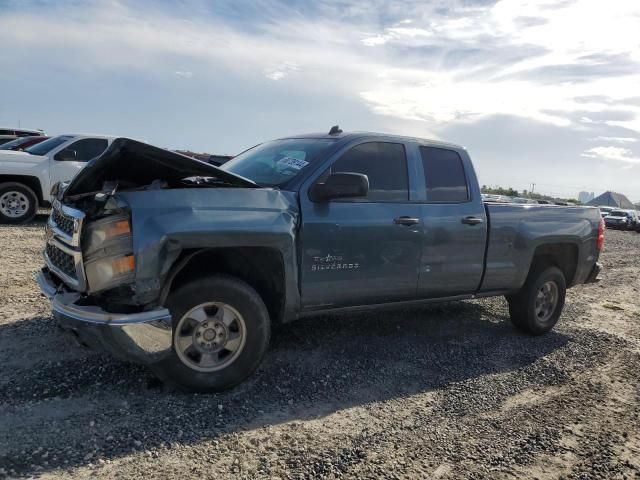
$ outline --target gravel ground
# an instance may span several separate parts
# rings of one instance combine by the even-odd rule
[[[635,478],[640,475],[640,234],[608,231],[602,258],[605,268],[600,283],[571,289],[561,323],[550,334],[535,338],[516,332],[509,323],[505,300],[498,298],[376,313],[326,317],[301,321],[276,331],[265,363],[251,380],[227,394],[189,395],[166,391],[147,369],[69,345],[54,323],[46,300],[39,295],[33,277],[41,262],[44,216],[32,224],[20,227],[0,226],[0,477],[131,478],[255,478],[382,478]]]

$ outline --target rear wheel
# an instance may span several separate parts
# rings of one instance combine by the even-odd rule
[[[566,292],[566,282],[562,271],[556,266],[547,266],[534,267],[521,290],[517,294],[507,297],[511,321],[518,328],[534,335],[539,335],[550,331],[556,324],[563,310]]]
[[[17,224],[24,223],[32,219],[36,214],[38,207],[38,199],[35,193],[30,188],[23,184],[14,182],[0,183],[0,223],[11,224]]]
[[[173,341],[171,354],[165,359],[151,366],[156,375],[168,384],[187,391],[209,392],[222,390],[235,386],[255,371],[267,350],[270,334],[270,322],[268,312],[259,294],[248,284],[234,277],[223,275],[216,275],[195,280],[172,292],[167,299],[167,307],[173,316]]]

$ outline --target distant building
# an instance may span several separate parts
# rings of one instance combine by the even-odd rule
[[[584,204],[594,199],[594,192],[590,192],[583,191],[579,192],[578,197],[579,202],[583,203]]]
[[[636,209],[632,203],[625,195],[611,191],[607,191],[597,197],[593,198],[591,201],[587,202],[587,205],[594,206],[608,206],[615,207],[623,209]]]

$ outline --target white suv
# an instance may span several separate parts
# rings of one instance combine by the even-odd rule
[[[44,130],[37,130],[7,127],[0,127],[0,145],[20,137],[31,136],[38,136],[45,135]]]
[[[92,159],[102,154],[116,137],[99,135],[60,135],[32,146],[23,151],[0,151],[0,223],[22,223],[32,219],[40,206],[45,207],[49,206],[51,201],[50,192],[53,185],[60,181],[69,181]]]

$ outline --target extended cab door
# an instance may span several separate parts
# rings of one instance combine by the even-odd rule
[[[424,202],[421,206],[421,218],[424,224],[424,240],[419,277],[418,294],[420,298],[434,298],[476,293],[480,285],[484,268],[484,260],[487,237],[487,220],[476,177],[470,159],[464,150],[415,144],[412,151],[419,160],[420,173],[419,178],[424,181],[421,192],[424,196]]]
[[[301,295],[303,308],[334,307],[388,302],[415,298],[418,274],[417,270],[422,249],[421,205],[412,201],[412,165],[406,153],[406,145],[399,142],[367,141],[350,147],[334,156],[331,167],[309,181],[301,191],[302,224],[300,233],[301,265]],[[309,199],[308,190],[314,183],[323,181],[329,173],[338,172],[362,173],[368,176],[369,192],[367,198],[345,199],[315,203]]]
[[[87,162],[100,155],[105,151],[108,146],[108,140],[103,138],[83,138],[71,143],[55,153],[50,163],[50,181],[52,186],[59,181],[69,181],[85,166]]]

